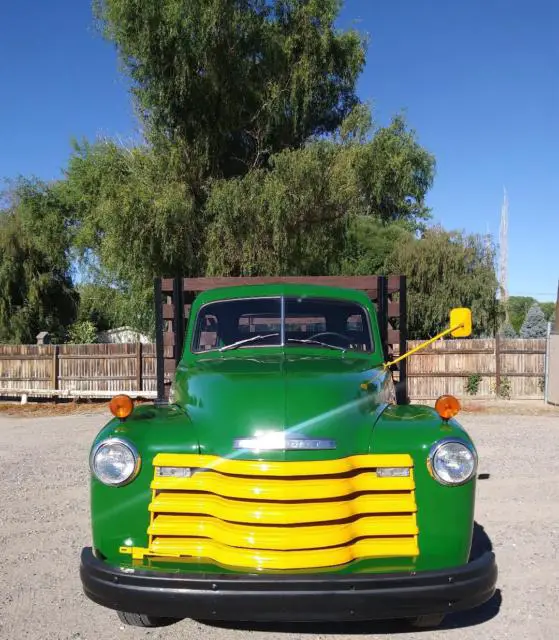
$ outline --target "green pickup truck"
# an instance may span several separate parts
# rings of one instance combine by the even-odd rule
[[[477,453],[471,439],[454,418],[460,407],[455,397],[443,396],[434,407],[396,403],[391,361],[387,363],[386,340],[370,295],[356,289],[317,285],[309,281],[221,287],[204,291],[193,300],[169,400],[135,406],[129,396],[116,396],[109,405],[115,417],[97,434],[90,453],[93,545],[82,550],[80,571],[85,594],[98,604],[117,610],[122,622],[139,626],[157,626],[188,617],[200,620],[287,621],[407,619],[417,626],[436,626],[447,613],[476,607],[493,597],[498,573],[492,550],[473,543]],[[464,337],[471,332],[471,318],[466,308],[453,310],[449,328],[428,342],[447,334]]]

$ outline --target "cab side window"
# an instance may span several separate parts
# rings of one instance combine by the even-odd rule
[[[199,350],[203,351],[206,350],[215,349],[218,345],[219,324],[216,316],[207,314],[202,320],[199,327],[199,337],[198,342],[199,346]]]

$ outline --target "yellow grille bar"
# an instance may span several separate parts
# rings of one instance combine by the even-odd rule
[[[347,546],[314,550],[286,551],[242,549],[203,539],[189,540],[170,538],[156,538],[150,549],[153,555],[180,557],[185,555],[203,558],[209,558],[224,565],[272,569],[286,569],[315,568],[345,564],[362,557],[413,556],[418,554],[416,538],[402,539],[381,538],[360,540]]]
[[[264,500],[288,500],[293,499],[295,484],[297,500],[313,500],[342,497],[357,493],[377,491],[411,491],[414,487],[413,477],[396,477],[378,478],[374,472],[363,472],[353,477],[310,480],[301,479],[293,482],[278,481],[273,479],[260,479],[256,482],[254,477],[224,477],[218,473],[200,472],[189,478],[156,477],[151,484],[152,489],[164,491],[193,491],[206,492],[228,498]]]
[[[154,497],[149,509],[153,512],[209,515],[219,519],[242,523],[281,524],[300,524],[341,520],[368,513],[411,513],[416,511],[415,501],[411,492],[399,494],[372,494],[359,496],[350,500],[312,503],[306,502],[293,503],[271,502],[247,502],[231,500],[217,496],[183,493],[160,493]],[[296,496],[296,487],[293,487],[291,495]]]
[[[211,469],[220,473],[237,475],[260,476],[277,476],[282,477],[326,475],[342,474],[358,469],[384,467],[411,467],[413,463],[410,454],[390,454],[384,455],[372,454],[358,455],[339,459],[331,460],[296,462],[243,460],[193,454],[157,454],[152,462],[154,466],[186,467]]]
[[[288,550],[322,548],[347,544],[358,538],[374,536],[416,536],[418,531],[414,516],[364,516],[352,523],[342,523],[318,526],[277,527],[271,526],[250,526],[225,522],[209,517],[158,515],[148,529],[149,535],[176,537],[180,536],[206,538],[231,546],[258,549]]]

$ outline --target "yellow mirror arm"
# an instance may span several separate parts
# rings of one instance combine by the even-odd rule
[[[384,363],[384,369],[388,368],[391,366],[396,364],[406,358],[421,350],[443,337],[463,326],[463,323],[454,327],[449,328],[443,331],[427,341],[420,344],[394,360],[393,361]]]

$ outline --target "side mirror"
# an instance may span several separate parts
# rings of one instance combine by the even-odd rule
[[[470,308],[453,308],[450,313],[450,320],[451,336],[456,338],[469,337],[472,332],[472,316]]]
[[[395,364],[426,347],[445,336],[449,334],[457,338],[470,336],[472,331],[472,316],[470,308],[453,308],[450,313],[450,327],[441,332],[435,336],[411,349],[394,360],[390,362],[385,363],[383,367],[388,368]]]

